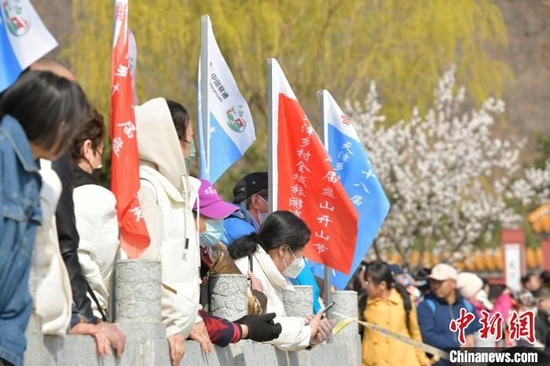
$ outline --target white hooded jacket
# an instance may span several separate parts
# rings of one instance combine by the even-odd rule
[[[192,210],[201,181],[189,177],[176,131],[166,101],[160,97],[149,101],[135,108],[140,164],[140,173],[141,187],[138,194],[151,242],[141,258],[161,258],[163,291],[162,302],[162,319],[167,328],[167,338],[181,331],[187,339],[196,321],[199,307],[200,270],[200,255],[198,235],[195,226]]]

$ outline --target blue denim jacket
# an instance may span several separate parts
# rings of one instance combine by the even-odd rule
[[[29,291],[29,275],[32,263],[34,244],[37,229],[41,222],[40,196],[41,180],[37,164],[34,160],[26,135],[20,124],[13,117],[5,116],[0,123],[0,206],[2,213],[0,220],[0,358],[5,360],[17,366],[23,366],[23,356],[26,345],[25,332],[32,309],[32,301]]]

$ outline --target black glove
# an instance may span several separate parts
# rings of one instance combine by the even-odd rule
[[[235,321],[237,323],[245,325],[248,327],[248,337],[246,338],[259,342],[263,342],[272,340],[278,338],[278,337],[282,331],[282,326],[278,323],[274,323],[275,313],[270,313],[262,315],[247,315]]]

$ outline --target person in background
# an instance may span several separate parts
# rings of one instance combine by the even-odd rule
[[[457,286],[460,296],[469,301],[474,307],[477,317],[480,318],[483,310],[491,313],[489,309],[481,302],[477,300],[479,292],[483,292],[483,280],[478,276],[472,273],[466,272],[461,272],[457,277]],[[495,342],[490,338],[486,339],[482,339],[478,331],[474,335],[474,343],[476,347],[495,347]],[[506,321],[506,318],[502,319]]]
[[[227,232],[226,245],[243,236],[257,231],[269,214],[269,209],[268,202],[269,198],[268,193],[268,172],[255,172],[246,175],[233,187],[233,203],[239,205],[239,210],[223,222]],[[243,222],[249,224],[244,226]]]
[[[490,288],[490,284],[487,280],[482,278],[483,284],[482,291],[478,292],[477,297],[476,295],[476,300],[482,304],[485,308],[486,309],[490,311],[493,309],[494,305],[489,299]]]
[[[201,185],[199,189],[199,198],[194,206],[195,219],[198,221],[199,233],[199,237],[201,245],[201,278],[203,278],[203,283],[207,282],[208,274],[241,274],[239,269],[229,255],[225,246],[221,241],[223,234],[223,220],[239,208],[222,200],[213,186],[206,179],[201,179]],[[251,286],[248,293],[248,314],[264,314],[267,306],[267,299],[263,292],[263,288],[258,280],[250,270],[247,275],[251,282]],[[207,298],[200,302],[206,304],[209,302]],[[208,289],[204,292],[208,293]]]
[[[421,291],[417,288],[415,280],[409,272],[405,272],[400,266],[392,264],[390,267],[393,276],[396,283],[404,287],[410,296],[412,297],[416,306],[419,303],[422,295]]]
[[[233,187],[233,203],[238,204],[240,208],[224,220],[224,224],[225,234],[223,240],[224,244],[228,247],[237,239],[246,235],[257,232],[260,226],[269,215],[268,197],[268,184],[269,178],[267,172],[255,172],[246,175]],[[298,274],[296,278],[289,278],[294,285],[305,285],[312,286],[313,290],[313,313],[318,312],[321,308],[320,291],[319,284],[312,272],[306,260],[303,270]]]
[[[535,317],[535,336],[536,342],[535,346],[540,346],[545,348],[550,346],[550,287],[543,287],[539,289],[539,295],[537,303],[537,313]]]
[[[298,217],[287,211],[276,211],[267,217],[266,221],[262,225],[258,233],[253,233],[237,239],[228,249],[231,256],[235,261],[242,273],[252,272],[260,280],[267,298],[267,312],[274,312],[277,316],[276,321],[282,325],[282,332],[279,337],[269,342],[283,351],[298,351],[321,343],[326,340],[332,329],[332,323],[322,316],[322,311],[307,318],[305,323],[303,318],[295,317],[287,317],[283,303],[283,289],[293,290],[292,284],[287,278],[295,278],[304,267],[303,252],[305,246],[309,240],[311,233],[306,224]]]
[[[80,264],[88,286],[88,295],[91,301],[95,316],[99,317],[106,321],[107,317],[112,273],[115,259],[119,246],[118,236],[119,232],[116,208],[116,199],[113,193],[100,185],[95,175],[102,169],[103,142],[105,127],[103,117],[95,108],[90,114],[73,139],[70,151],[73,162],[73,169],[74,185],[73,196],[77,230],[79,235],[78,256]]]
[[[376,261],[366,266],[365,283],[368,299],[363,315],[366,322],[381,326],[422,343],[422,338],[418,324],[416,309],[410,296],[404,286],[395,282],[390,266],[386,263],[381,261]],[[362,366],[404,365],[413,366],[427,366],[431,364],[424,352],[420,350],[416,350],[412,347],[373,330],[365,328],[362,343]]]
[[[86,296],[89,286],[81,268],[78,256],[79,239],[74,211],[73,192],[74,183],[72,171],[73,167],[69,147],[71,139],[66,139],[65,152],[52,161],[52,168],[62,182],[62,192],[57,207],[55,218],[59,249],[61,253],[64,264],[69,275],[73,302],[75,307],[78,312],[80,321],[98,325],[93,328],[101,339],[105,339],[113,348],[117,347],[117,354],[124,348],[125,336],[116,325],[104,321],[94,315],[90,299]],[[72,82],[76,82],[74,74],[66,66],[55,60],[44,58],[32,64],[29,70],[51,72]],[[79,126],[86,121],[86,115],[79,121]],[[72,132],[77,130],[76,124]]]
[[[257,317],[244,317],[238,320],[238,324],[219,322],[212,317],[204,318],[197,316],[199,311],[199,277],[200,257],[199,234],[195,224],[192,210],[197,197],[200,184],[199,180],[189,176],[186,160],[189,156],[193,132],[188,117],[186,122],[178,117],[179,111],[174,119],[166,99],[155,98],[135,108],[141,185],[138,195],[150,238],[150,244],[143,254],[142,258],[160,259],[162,266],[162,303],[161,316],[166,328],[172,366],[178,366],[185,352],[185,338],[200,339],[204,348],[210,352],[213,333],[209,335],[208,330],[214,328],[204,323],[211,319],[235,336],[229,337],[234,340],[257,337],[256,340],[271,339],[278,336],[280,327],[273,323],[273,314]]]
[[[474,335],[480,328],[479,320],[475,313],[473,305],[457,293],[457,270],[450,265],[443,263],[435,265],[428,277],[430,284],[430,292],[419,305],[417,310],[418,314],[418,321],[424,342],[439,349],[466,347],[473,347],[475,343]],[[450,330],[450,325],[452,320],[459,319],[460,315],[461,309],[465,309],[469,313],[474,313],[474,318],[465,330],[465,344],[461,345],[458,338],[458,332],[454,332]],[[452,364],[447,360],[441,359],[435,364],[438,366],[446,366]]]
[[[52,167],[60,179],[62,184],[62,191],[57,208],[56,215],[56,223],[60,249],[65,265],[69,274],[73,299],[80,314],[81,314],[92,323],[98,323],[100,319],[94,316],[91,303],[87,295],[88,284],[81,268],[78,257],[78,249],[79,239],[74,212],[73,191],[74,183],[72,173],[73,168],[70,153],[67,149],[64,153],[52,161]],[[71,81],[76,81],[74,74],[65,66],[57,61],[47,58],[43,58],[31,65],[30,69],[37,71],[48,71]],[[66,143],[68,147],[71,141],[67,139]],[[85,117],[80,121],[80,124],[85,121]]]
[[[26,345],[25,332],[32,310],[32,301],[29,290],[29,280],[36,234],[38,227],[42,221],[42,211],[40,205],[41,178],[36,160],[43,158],[52,161],[65,150],[75,128],[82,120],[88,111],[89,105],[81,88],[74,82],[49,72],[30,71],[23,74],[4,94],[0,103],[0,185],[2,189],[0,196],[0,205],[4,214],[0,221],[0,295],[0,364],[20,366],[24,364],[23,355]]]
[[[521,283],[522,287],[526,289],[532,293],[534,297],[538,297],[538,291],[541,289],[543,282],[540,276],[540,275],[533,273],[529,273],[527,274],[521,278]]]

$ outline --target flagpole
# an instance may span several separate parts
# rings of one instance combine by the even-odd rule
[[[205,159],[206,160],[204,166],[206,171],[204,173],[208,180],[210,180],[210,141],[209,137],[210,123],[209,114],[208,91],[208,71],[209,67],[208,50],[209,45],[208,42],[208,30],[211,25],[210,20],[208,15],[201,15],[201,38],[200,61],[201,74],[200,89],[201,96],[200,100],[201,106],[201,116],[203,127],[203,136]]]
[[[277,210],[277,179],[278,175],[277,166],[277,158],[276,145],[278,132],[277,125],[278,127],[277,112],[279,111],[274,110],[274,97],[276,97],[273,92],[273,61],[272,57],[267,59],[268,101],[268,198],[269,212],[273,212]]]
[[[322,140],[326,150],[328,152],[329,148],[328,133],[328,125],[325,114],[325,109],[324,90],[319,90],[317,94],[320,109],[321,123],[321,135],[320,137]],[[332,300],[331,291],[331,268],[324,264],[324,286],[325,302],[325,306],[330,304]],[[327,318],[330,319],[332,314],[332,310],[327,311]],[[331,335],[328,340],[329,343],[333,341]]]

